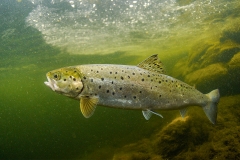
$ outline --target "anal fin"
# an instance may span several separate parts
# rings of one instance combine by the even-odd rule
[[[184,108],[180,110],[180,114],[182,118],[184,118],[186,114],[187,110],[187,108]]]
[[[88,118],[92,116],[95,110],[97,104],[99,100],[99,98],[98,97],[94,97],[84,96],[80,98],[80,109],[82,113],[85,118]]]

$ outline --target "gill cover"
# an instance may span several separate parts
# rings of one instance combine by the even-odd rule
[[[74,97],[78,96],[81,92],[83,87],[83,84],[80,77],[80,72],[74,67],[65,67],[67,68],[63,68],[51,71],[46,74],[48,81],[44,83],[54,91],[60,94],[62,94],[69,97]]]

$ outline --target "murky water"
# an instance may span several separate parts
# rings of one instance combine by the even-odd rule
[[[160,1],[154,0],[110,0],[106,1],[94,0],[54,0],[50,1],[34,0],[18,0],[14,1],[2,0],[0,4],[0,109],[0,159],[61,159],[160,159],[193,159],[197,157],[201,159],[211,159],[215,158],[240,159],[239,142],[239,115],[240,57],[240,1],[212,0],[203,1],[173,0]],[[54,93],[42,83],[47,80],[45,75],[48,71],[65,66],[96,63],[106,63],[135,65],[151,55],[157,53],[165,65],[168,74],[196,87],[205,94],[218,87],[222,97],[219,105],[218,124],[212,125],[208,120],[201,108],[194,107],[188,111],[188,118],[179,120],[179,111],[161,111],[164,119],[154,116],[147,122],[140,111],[133,111],[98,107],[91,119],[85,119],[79,109],[79,102]]]

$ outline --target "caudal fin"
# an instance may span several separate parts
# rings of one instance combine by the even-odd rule
[[[216,89],[207,94],[206,95],[209,99],[208,103],[203,108],[204,111],[209,120],[214,124],[216,123],[217,115],[217,105],[219,101],[220,97],[220,94],[218,89]]]

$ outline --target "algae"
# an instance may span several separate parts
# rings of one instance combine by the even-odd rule
[[[239,68],[240,70],[239,59],[240,46],[239,37],[239,19],[237,18],[231,21],[233,22],[224,26],[219,36],[217,37],[210,37],[204,38],[198,41],[193,45],[189,51],[188,55],[179,60],[175,65],[172,70],[171,75],[176,78],[180,79],[189,84],[194,85],[199,88],[204,92],[208,92],[213,89],[218,88],[220,89],[221,95],[238,94],[240,93],[240,90],[236,88],[240,85],[239,77],[240,75]],[[231,86],[226,86],[226,84],[231,84]]]
[[[236,53],[238,54],[235,54],[229,62],[228,64],[230,69],[232,69],[237,68],[235,69],[240,68],[240,52]]]
[[[213,83],[219,79],[222,78],[227,75],[227,70],[222,63],[215,63],[217,64],[212,64],[204,68],[194,71],[190,73],[185,77],[185,81],[191,84],[197,84],[202,83],[203,80],[208,82],[209,83],[213,82]]]
[[[240,159],[240,127],[238,126],[240,119],[239,120],[240,112],[238,109],[240,102],[240,95],[235,96],[223,97],[220,101],[219,106],[218,123],[215,125],[210,124],[207,119],[199,109],[190,110],[187,117],[183,118],[179,117],[176,118],[170,123],[147,139],[143,139],[135,143],[129,144],[122,147],[115,151],[115,155],[113,157],[114,160],[120,160],[124,159],[128,160],[157,159],[182,159],[186,160],[195,159]]]

